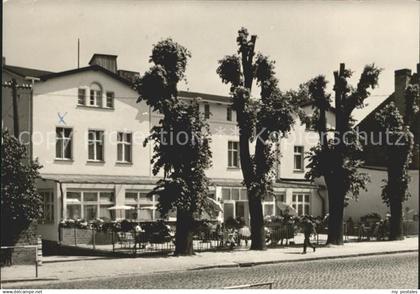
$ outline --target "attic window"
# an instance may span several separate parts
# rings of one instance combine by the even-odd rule
[[[81,105],[85,105],[86,103],[86,89],[82,88],[79,88],[78,91],[78,104]]]
[[[93,83],[90,88],[90,91],[89,106],[102,107],[102,88],[99,84],[95,83]]]
[[[114,108],[114,92],[106,92],[106,107],[109,108]]]

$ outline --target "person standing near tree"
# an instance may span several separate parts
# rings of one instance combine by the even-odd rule
[[[301,254],[306,254],[306,250],[308,246],[313,248],[314,253],[316,249],[314,245],[310,242],[310,238],[311,234],[316,234],[315,226],[314,225],[312,221],[306,216],[304,216],[303,221],[304,242],[303,247],[303,253]]]

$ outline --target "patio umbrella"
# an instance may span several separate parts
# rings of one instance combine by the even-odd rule
[[[283,203],[279,202],[278,204],[277,202],[277,207],[284,213],[286,213],[291,216],[296,216],[298,215],[296,211],[292,206],[285,203]]]
[[[209,197],[206,197],[206,204],[208,204],[208,206],[209,206],[214,210],[218,212],[223,212],[223,208],[221,203],[220,203],[214,199]]]
[[[126,205],[114,205],[116,206],[109,207],[108,210],[128,210],[135,209],[135,207]]]
[[[198,218],[207,219],[212,219],[217,217],[219,213],[219,212],[223,212],[223,209],[221,204],[217,201],[209,197],[206,197],[205,200],[205,208],[200,217]]]

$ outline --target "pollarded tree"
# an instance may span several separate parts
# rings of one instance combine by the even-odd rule
[[[23,231],[27,229],[32,222],[37,220],[42,214],[42,200],[40,195],[36,189],[35,180],[40,177],[38,170],[42,167],[36,162],[28,161],[26,149],[17,139],[9,134],[8,131],[3,130],[2,137],[2,143],[1,190],[1,246],[13,246]]]
[[[155,64],[139,81],[137,88],[140,95],[138,102],[144,100],[153,110],[163,114],[163,118],[159,121],[159,125],[153,127],[150,136],[145,142],[154,141],[154,154],[152,158],[153,174],[157,175],[162,169],[164,175],[163,179],[159,180],[156,186],[149,194],[158,195],[158,208],[162,216],[166,216],[170,211],[175,210],[177,215],[176,234],[176,241],[175,255],[193,255],[193,229],[194,215],[206,208],[208,187],[208,181],[204,170],[211,166],[211,152],[209,146],[209,127],[202,114],[200,114],[197,102],[188,103],[178,99],[177,84],[184,76],[188,58],[191,56],[188,50],[171,39],[165,39],[154,46],[150,61]]]
[[[388,178],[383,187],[382,194],[382,199],[390,209],[391,214],[390,225],[390,240],[399,240],[403,239],[402,224],[402,204],[410,195],[408,189],[408,185],[410,178],[408,174],[408,169],[412,158],[412,154],[414,143],[414,136],[410,130],[414,117],[418,110],[417,106],[419,98],[419,89],[417,85],[409,85],[405,91],[405,110],[404,115],[401,115],[399,110],[393,102],[387,105],[376,114],[376,120],[380,123],[383,141],[385,144],[387,158],[386,162]]]
[[[263,213],[261,200],[268,194],[272,192],[273,170],[273,165],[277,157],[272,147],[274,142],[289,132],[294,122],[294,115],[297,110],[296,106],[292,101],[293,94],[281,92],[278,87],[278,81],[275,76],[274,63],[262,54],[255,55],[254,51],[257,35],[250,36],[245,28],[241,28],[238,32],[237,43],[239,48],[238,55],[225,56],[219,63],[217,71],[223,83],[231,84],[230,93],[233,99],[232,109],[236,111],[239,136],[240,160],[244,183],[247,189],[250,217],[252,250],[265,250],[265,237]],[[260,88],[260,100],[251,99],[251,92],[254,79]],[[250,142],[255,142],[255,152],[251,155]]]
[[[359,196],[360,189],[365,189],[365,184],[369,179],[367,174],[358,171],[362,165],[361,156],[362,148],[353,125],[352,113],[355,108],[363,108],[365,99],[370,95],[368,90],[376,87],[380,70],[374,65],[365,66],[356,88],[351,87],[346,80],[352,76],[351,70],[345,69],[345,64],[340,64],[340,70],[334,72],[335,82],[334,86],[335,96],[335,114],[336,122],[335,129],[331,130],[327,129],[326,111],[331,108],[330,95],[325,92],[327,82],[324,76],[318,76],[309,82],[308,89],[315,110],[312,120],[313,127],[319,132],[320,143],[311,149],[308,157],[310,162],[308,166],[311,170],[305,175],[307,179],[313,180],[320,177],[324,177],[328,192],[329,215],[327,244],[343,245],[343,214],[345,203],[345,197],[350,193],[355,197]],[[328,138],[328,132],[335,133],[333,138]]]

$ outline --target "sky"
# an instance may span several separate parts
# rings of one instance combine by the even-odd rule
[[[334,70],[338,69],[340,61],[355,72],[351,82],[355,86],[364,66],[373,62],[383,69],[379,79],[379,85],[368,99],[368,107],[355,113],[355,118],[360,119],[394,91],[394,70],[408,68],[415,71],[420,55],[419,49],[420,1],[291,1],[136,1],[132,0],[84,1],[3,0],[3,53],[7,64],[56,71],[70,70],[77,67],[77,38],[81,44],[80,66],[86,66],[94,53],[101,53],[118,55],[118,68],[144,73],[150,67],[149,58],[153,45],[169,36],[192,52],[192,57],[187,66],[187,84],[181,84],[179,89],[227,96],[229,88],[221,82],[216,73],[218,62],[223,56],[233,54],[237,51],[235,39],[239,28],[245,26],[251,34],[257,34],[256,50],[276,61],[276,74],[282,90],[296,89],[299,84],[321,74],[326,76],[331,91]]]

